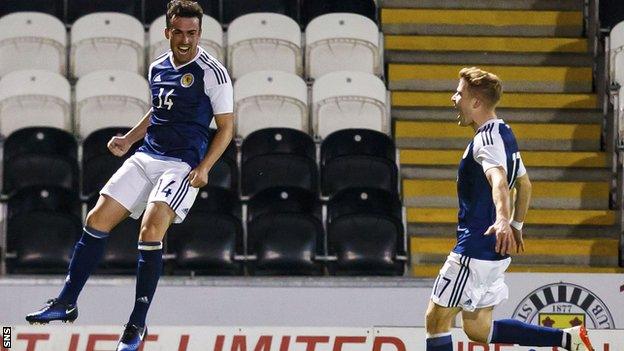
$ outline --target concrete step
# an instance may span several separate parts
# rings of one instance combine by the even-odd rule
[[[536,209],[595,209],[607,210],[609,206],[609,197],[610,185],[608,181],[596,182],[556,182],[532,181],[531,208]],[[404,205],[410,207],[448,208],[457,206],[457,184],[455,180],[404,179],[403,178],[402,189]]]
[[[522,153],[522,157],[524,164],[528,167],[567,168],[605,168],[609,166],[610,160],[604,152],[568,152],[546,151],[527,151]],[[452,166],[457,167],[463,155],[464,150],[432,150],[410,149],[400,149],[400,159],[401,165],[424,166]]]
[[[601,125],[595,124],[584,125],[580,124],[547,124],[514,123],[510,125],[517,140],[520,150],[595,151],[599,151],[601,146]],[[458,149],[465,148],[475,134],[472,128],[460,128],[455,122],[419,121],[395,121],[394,134],[397,146],[401,148],[424,149]]]
[[[543,273],[624,273],[624,268],[620,268],[616,266],[582,266],[574,264],[573,265],[567,264],[559,265],[549,264],[545,265],[527,264],[519,264],[514,260],[506,272],[520,272]],[[430,264],[417,264],[412,265],[410,271],[412,276],[419,278],[434,278],[438,276],[441,266],[442,268],[443,260],[438,263]]]
[[[516,37],[499,37],[493,36],[483,37],[461,36],[427,36],[405,35],[385,35],[385,50],[454,52],[458,51],[482,52],[539,53],[588,53],[588,43],[587,39],[581,38],[538,38]]]
[[[490,51],[477,45],[468,49],[474,51],[456,51],[461,49],[452,49],[446,52],[423,50],[389,49],[387,47],[384,53],[386,62],[404,63],[424,63],[447,64],[456,64],[460,62],[470,62],[474,65],[508,65],[531,66],[570,66],[587,67],[593,65],[593,58],[589,53],[585,52],[579,53],[557,52],[504,52]]]
[[[571,167],[567,168],[531,167],[527,167],[527,171],[532,181],[601,181],[610,180],[613,176],[610,168],[585,168]],[[413,179],[442,179],[455,180],[457,176],[457,164],[453,165],[440,166],[432,165],[407,165],[403,164],[401,168],[401,174],[402,178]],[[522,152],[523,158],[527,152]]]
[[[533,109],[511,108],[497,108],[497,115],[502,118],[507,122],[546,123],[557,123],[600,124],[603,120],[603,116],[602,111],[598,110],[551,109]],[[408,120],[451,121],[455,121],[457,116],[457,112],[453,107],[424,107],[392,108],[392,115],[393,119]]]
[[[619,241],[614,239],[534,239],[526,238],[525,243],[525,253],[512,253],[514,263],[538,265],[547,264],[566,264],[592,266],[617,266]],[[423,263],[442,263],[455,244],[457,239],[451,238],[433,238],[411,237],[410,242],[411,264],[416,265]]]
[[[452,9],[491,9],[542,10],[579,11],[583,10],[583,1],[579,0],[483,0],[477,1],[455,0],[383,0],[382,7],[385,8],[432,8],[439,9],[443,8]]]
[[[503,108],[541,108],[546,109],[550,108],[555,109],[597,109],[599,106],[596,94],[566,93],[557,94],[549,93],[504,93],[498,105]],[[392,108],[411,107],[447,107],[452,106],[451,98],[452,92],[425,92],[403,91],[393,91],[391,96],[392,104]]]
[[[523,226],[523,233],[526,238],[557,238],[561,239],[568,238],[578,239],[589,238],[603,238],[618,239],[620,234],[618,225],[610,226],[595,226],[587,225],[579,226],[559,225],[537,224]],[[455,238],[457,223],[410,223],[407,228],[409,235],[423,237],[440,237]]]
[[[554,11],[508,10],[428,9],[404,9],[384,8],[381,12],[382,27],[385,34],[447,35],[490,36],[553,37],[582,37],[583,23],[583,15],[581,11]]]
[[[592,92],[593,75],[591,67],[562,67],[500,66],[480,66],[480,68],[496,74],[502,79],[505,92],[539,92],[562,93],[566,92],[579,93],[587,93]],[[467,65],[403,64],[389,64],[388,71],[389,86],[391,90],[430,91],[455,91],[458,83],[458,72]]]
[[[534,209],[528,212],[525,222],[528,225],[536,224],[543,225],[556,225],[579,226],[585,225],[602,226],[611,226],[616,224],[616,212],[608,210],[578,210],[556,209]],[[410,207],[407,208],[407,219],[408,223],[446,223],[448,224],[457,222],[457,208]]]

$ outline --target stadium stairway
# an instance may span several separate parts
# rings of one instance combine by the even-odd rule
[[[609,209],[611,160],[602,148],[602,117],[598,98],[593,91],[592,58],[583,30],[583,0],[448,0],[385,0],[381,11],[389,86],[392,91],[392,112],[395,139],[400,151],[403,196],[407,211],[413,276],[434,277],[454,243],[457,215],[456,168],[474,131],[457,126],[450,98],[456,88],[459,68],[476,65],[501,76],[505,92],[496,113],[513,128],[533,185],[533,197],[525,228],[526,253],[515,256],[511,271],[566,272],[613,272],[622,270],[617,268],[618,238],[616,213]]]

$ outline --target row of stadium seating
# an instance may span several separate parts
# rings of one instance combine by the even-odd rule
[[[234,83],[234,92],[237,135],[243,138],[256,130],[271,127],[286,127],[296,129],[323,138],[337,130],[348,128],[366,128],[390,134],[390,127],[387,92],[384,83],[376,76],[361,72],[340,71],[327,74],[316,80],[309,93],[306,83],[296,75],[278,71],[259,71],[247,74]],[[131,72],[102,70],[91,73],[79,79],[75,87],[75,95],[73,99],[69,82],[60,74],[39,70],[24,70],[9,73],[0,80],[0,134],[7,136],[20,128],[36,126],[49,126],[72,132],[83,138],[99,129],[109,127],[132,127],[151,105],[148,84],[145,78]]]
[[[295,21],[284,15],[272,13],[253,13],[238,18],[229,25],[226,40],[220,24],[213,18],[204,15],[202,37],[199,44],[228,67],[231,77],[235,80],[247,73],[260,70],[280,70],[303,76],[305,60],[305,76],[314,79],[333,71],[348,69],[381,75],[383,67],[380,52],[382,47],[381,38],[376,23],[361,15],[349,13],[334,13],[318,17],[307,26],[304,35]],[[169,42],[164,38],[165,16],[158,17],[150,27],[146,46],[146,34],[140,22],[134,18],[124,14],[111,12],[90,14],[78,19],[71,28],[69,46],[65,27],[58,19],[46,14],[31,12],[19,12],[0,18],[0,76],[15,70],[26,69],[42,69],[77,78],[98,70],[107,69],[121,69],[144,75],[148,63],[169,49]],[[69,73],[65,56],[69,50]]]
[[[196,0],[203,8],[204,13],[227,24],[239,16],[253,12],[271,12],[280,13],[288,16],[304,26],[318,16],[333,12],[349,12],[361,14],[375,21],[377,17],[376,5],[374,0]],[[24,11],[35,11],[48,13],[69,24],[73,23],[82,16],[95,12],[120,12],[133,16],[138,20],[149,25],[152,21],[166,12],[166,7],[169,0],[109,0],[105,1],[83,0],[3,0],[0,4],[0,16],[13,12]]]
[[[347,188],[362,187],[382,190],[392,194],[398,194],[397,179],[396,149],[392,140],[386,134],[364,129],[347,129],[333,133],[320,144],[318,150],[312,138],[301,131],[285,128],[271,128],[256,131],[243,140],[239,153],[233,142],[209,174],[209,185],[230,191],[236,196],[250,197],[268,188],[286,186],[304,189],[312,194],[320,193],[330,197]],[[35,186],[53,186],[76,192],[80,188],[84,200],[96,194],[127,157],[121,158],[112,155],[106,145],[111,136],[124,134],[128,128],[108,128],[97,131],[88,136],[82,144],[80,152],[75,138],[68,133],[55,128],[35,127],[19,130],[9,136],[3,145],[3,194],[10,197],[23,188]],[[127,155],[131,155],[141,143],[139,141]]]

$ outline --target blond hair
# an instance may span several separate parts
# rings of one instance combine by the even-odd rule
[[[460,70],[459,75],[461,79],[464,79],[470,92],[484,100],[489,107],[495,107],[501,98],[502,92],[502,82],[498,76],[492,73],[480,69],[476,67],[467,67]]]

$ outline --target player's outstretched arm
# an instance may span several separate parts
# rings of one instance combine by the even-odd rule
[[[227,148],[232,139],[234,132],[234,117],[233,113],[223,113],[214,116],[217,127],[217,130],[215,135],[204,158],[196,168],[192,170],[189,174],[190,185],[196,188],[204,187],[208,181],[208,173]]]
[[[492,188],[492,196],[496,209],[496,220],[494,224],[488,228],[484,235],[496,234],[496,244],[495,248],[496,252],[505,255],[511,252],[512,248],[516,246],[509,219],[510,217],[510,194],[505,171],[501,166],[488,169],[485,174]]]
[[[512,229],[517,246],[516,248],[516,252],[524,252],[524,244],[523,239],[522,226],[527,214],[531,197],[532,186],[527,173],[522,176],[517,178],[514,186],[517,192],[514,207],[514,212],[512,225]]]
[[[138,123],[127,133],[123,136],[115,136],[111,138],[107,145],[108,149],[116,156],[120,157],[126,154],[132,145],[136,142],[144,138],[148,127],[152,109],[150,108]]]

